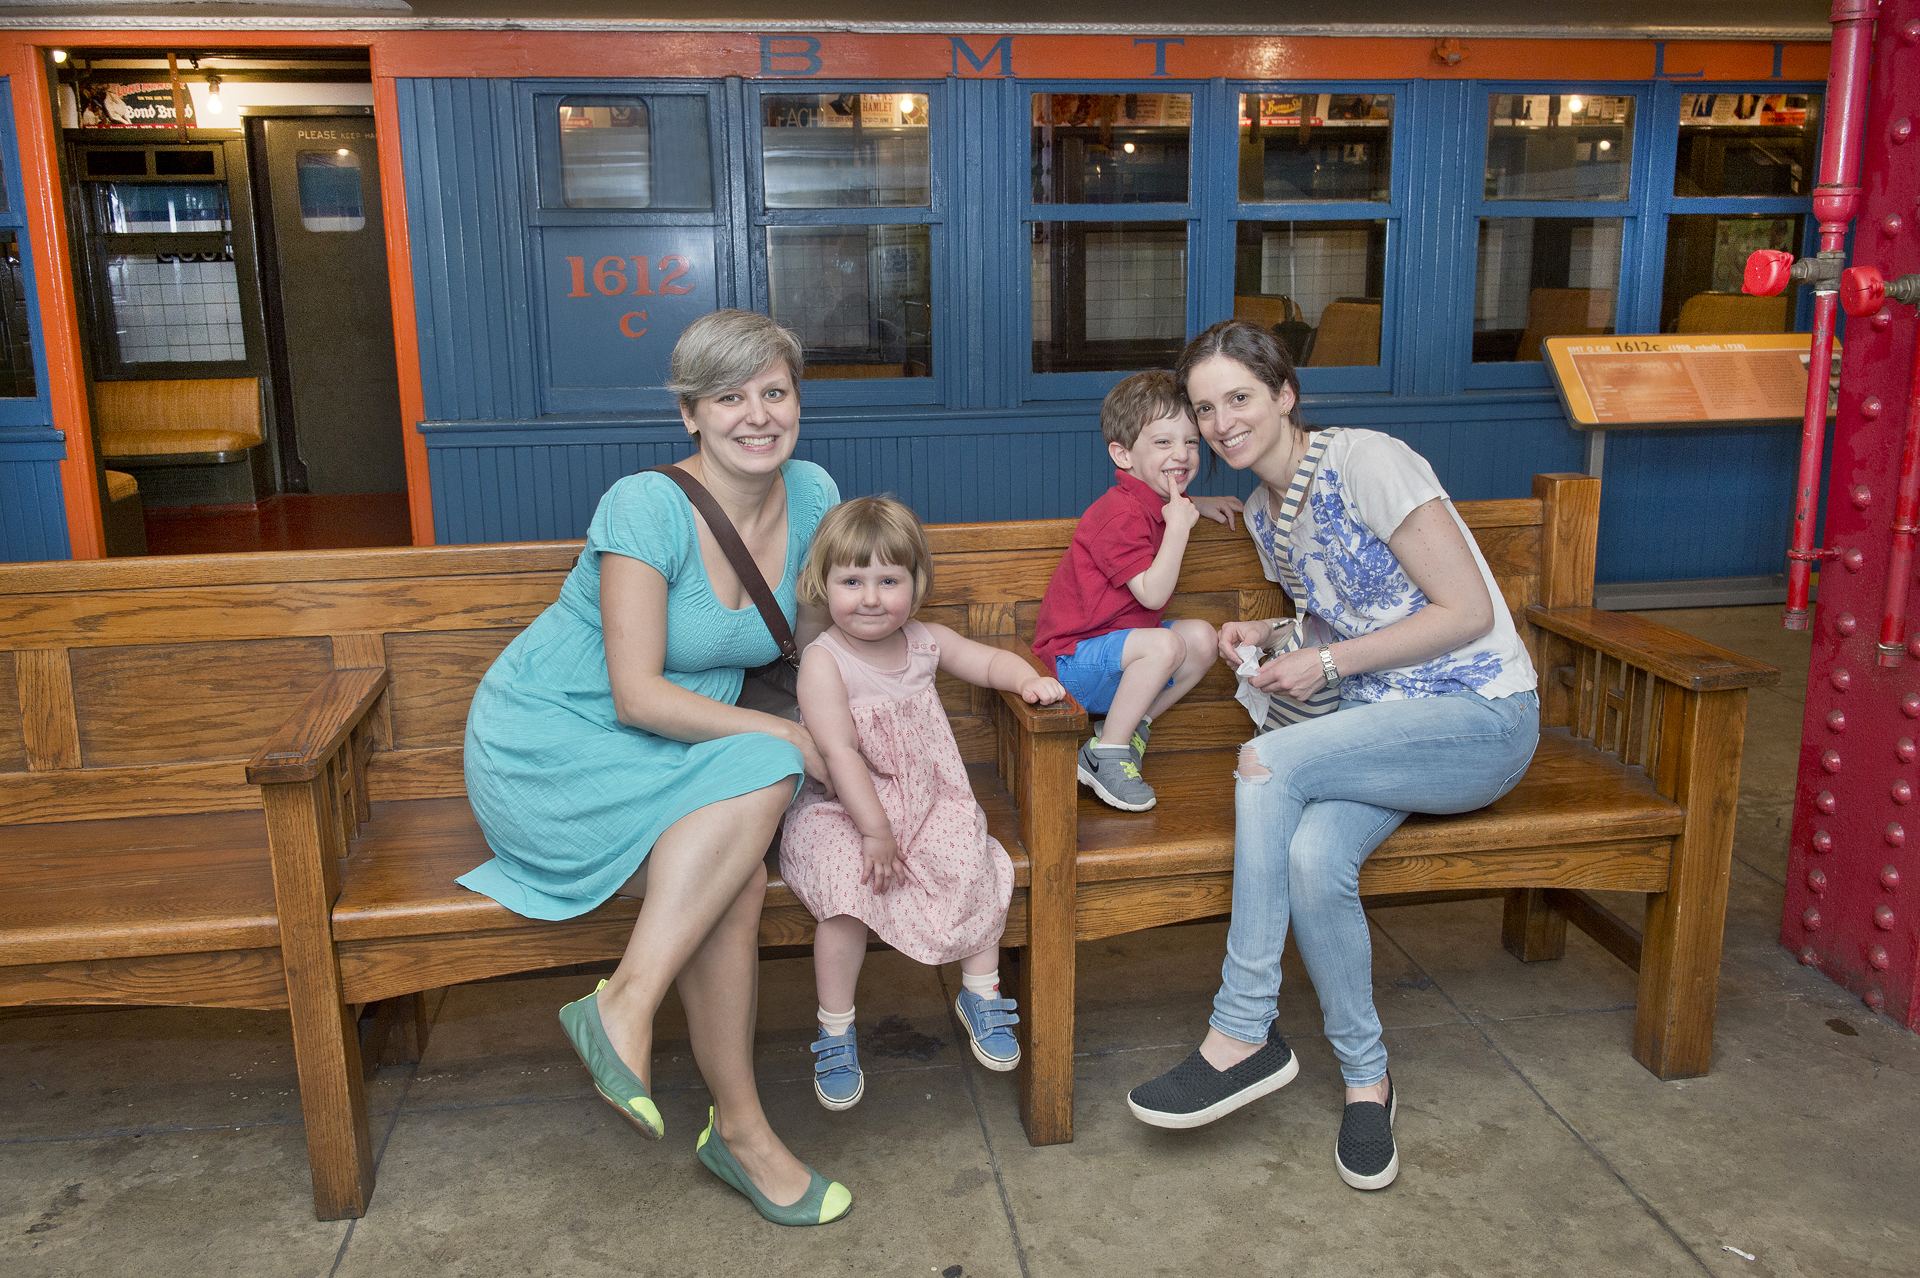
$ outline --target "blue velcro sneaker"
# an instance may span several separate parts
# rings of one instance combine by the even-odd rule
[[[983,999],[972,991],[963,989],[956,1000],[955,1007],[969,1036],[972,1052],[983,1066],[994,1071],[1011,1071],[1019,1065],[1020,1047],[1011,1027],[1020,1020],[1015,1012],[1016,1002],[1009,998]]]
[[[697,1154],[703,1165],[749,1200],[764,1218],[776,1224],[798,1226],[827,1224],[842,1218],[851,1210],[851,1192],[841,1183],[828,1180],[809,1167],[811,1180],[808,1190],[795,1204],[783,1207],[775,1205],[760,1192],[734,1158],[718,1132],[714,1112],[710,1106],[708,1125],[699,1138]]]
[[[577,1054],[589,1070],[598,1093],[648,1139],[659,1139],[665,1132],[660,1112],[642,1084],[621,1059],[606,1034],[598,1009],[597,992],[607,984],[603,979],[594,992],[560,1009],[559,1019]]]
[[[858,1103],[864,1093],[864,1076],[858,1061],[855,1031],[851,1026],[842,1035],[831,1035],[823,1025],[810,1049],[815,1055],[814,1088],[818,1101],[829,1110],[844,1111]]]

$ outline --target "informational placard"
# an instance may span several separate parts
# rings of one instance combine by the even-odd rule
[[[1613,337],[1552,337],[1542,344],[1569,422],[1575,429],[1596,430],[1711,425],[1785,424],[1804,418],[1810,334],[1737,334],[1634,335]]]
[[[170,82],[116,83],[88,80],[77,85],[76,94],[79,126],[89,128],[173,128],[182,123],[176,119],[174,89]],[[196,123],[190,96],[183,90],[179,98],[187,117],[185,123],[190,127]]]

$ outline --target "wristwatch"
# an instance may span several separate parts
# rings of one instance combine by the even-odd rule
[[[1337,690],[1341,683],[1342,677],[1333,660],[1330,653],[1330,647],[1324,645],[1318,648],[1318,655],[1324,670],[1328,690]]]

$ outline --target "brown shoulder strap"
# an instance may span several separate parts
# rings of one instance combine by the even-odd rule
[[[791,663],[798,664],[799,654],[792,630],[759,569],[731,521],[707,489],[684,470],[669,464],[648,468],[666,476],[678,485],[701,515],[761,614],[783,657]]]

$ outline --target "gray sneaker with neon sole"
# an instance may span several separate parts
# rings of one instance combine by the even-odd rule
[[[1078,781],[1091,787],[1099,798],[1110,806],[1129,811],[1143,811],[1153,808],[1157,800],[1154,791],[1142,778],[1130,746],[1106,747],[1090,741],[1080,748],[1077,764]]]

